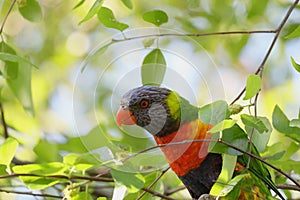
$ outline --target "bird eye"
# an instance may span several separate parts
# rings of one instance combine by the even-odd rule
[[[143,99],[142,101],[141,99],[140,106],[142,109],[146,109],[149,105],[149,101],[145,99]]]

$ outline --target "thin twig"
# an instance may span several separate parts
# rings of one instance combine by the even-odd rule
[[[105,175],[109,173],[110,173],[110,169],[107,169],[102,172],[98,174],[94,177],[92,178],[94,179],[89,179],[84,182],[76,184],[76,185],[71,188],[74,189],[82,186],[92,182],[93,181],[97,181],[101,179],[101,176]],[[114,182],[112,181],[108,181],[110,180],[114,180],[112,179],[108,179],[107,183],[108,182]],[[104,179],[106,179],[105,177]]]
[[[240,35],[257,34],[261,34],[265,33],[268,34],[272,33],[276,33],[276,30],[255,30],[251,31],[224,31],[218,32],[200,33],[169,33],[153,34],[137,36],[133,37],[129,37],[121,39],[112,39],[112,42],[121,42],[125,41],[132,40],[155,37],[155,38],[160,37],[168,37],[172,36],[177,37],[203,37],[207,36],[224,35]]]
[[[266,62],[271,53],[272,50],[275,45],[280,34],[282,29],[286,23],[292,12],[295,8],[299,2],[299,0],[295,0],[294,2],[289,9],[283,19],[279,25],[276,30],[276,33],[270,46],[261,64],[257,70],[255,74],[261,73],[260,74],[261,78],[262,77],[262,73]]]
[[[260,75],[261,78],[264,68],[265,64],[271,53],[275,45],[280,34],[282,29],[286,23],[292,12],[295,8],[299,2],[299,0],[295,0],[295,1],[291,6],[287,12],[285,16],[275,31],[275,35],[270,46],[269,46],[268,50],[261,63],[257,69],[255,73]],[[246,90],[245,86],[240,93],[238,95],[231,103],[231,105],[235,103],[235,102],[239,100]]]
[[[68,177],[70,176],[62,175],[47,175],[49,176],[34,174],[13,173],[13,174],[4,175],[0,176],[0,179],[12,178],[17,177],[23,176],[32,177],[49,178],[63,179],[70,180],[87,180],[92,181],[109,182],[113,182],[115,181],[111,178],[97,177],[77,176],[75,175]]]
[[[73,180],[85,180],[94,181],[109,182],[114,182],[114,179],[112,178],[98,177],[94,177],[78,176],[72,176],[68,179]]]
[[[140,154],[147,152],[154,149],[158,148],[160,146],[151,146],[151,147],[144,149],[138,152],[128,156],[128,157],[125,158],[120,161],[123,163],[124,163],[128,161],[130,159],[139,155]]]
[[[280,189],[288,190],[292,190],[299,191],[300,193],[300,188],[294,185],[286,184],[277,184],[276,187]]]
[[[148,188],[142,188],[142,190],[147,192],[153,195],[154,196],[160,197],[160,198],[168,200],[176,200],[166,195],[159,193]]]
[[[8,17],[12,10],[16,2],[16,0],[13,0],[12,4],[10,5],[9,9],[6,14],[1,25],[0,30],[0,36],[2,34],[4,26],[6,22]]]
[[[10,190],[0,189],[0,192],[9,193],[18,194],[25,195],[29,195],[39,197],[48,197],[60,199],[64,198],[62,196],[47,194],[39,194],[30,192],[16,191]]]
[[[166,191],[165,194],[169,196],[182,190],[186,189],[187,188],[183,185],[181,186],[180,186],[176,188]]]
[[[0,106],[1,120],[4,132],[4,138],[7,139],[9,137],[8,130],[4,114],[4,110],[3,107],[2,102],[0,102]]]
[[[147,188],[150,189],[158,182],[161,178],[170,168],[169,166],[167,169],[163,170],[159,176],[157,177],[156,178]],[[137,197],[136,200],[140,200],[147,192],[148,191],[143,191],[145,192],[141,192],[143,193]]]

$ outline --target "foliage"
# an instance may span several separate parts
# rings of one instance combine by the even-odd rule
[[[252,164],[258,164],[263,171],[267,165],[275,182],[287,198],[299,198],[299,181],[295,180],[300,174],[299,151],[300,146],[299,73],[299,46],[300,28],[296,17],[299,12],[298,0],[291,2],[262,0],[240,1],[227,0],[221,3],[217,0],[206,1],[202,0],[165,1],[159,1],[106,0],[50,1],[23,0],[13,1],[0,1],[0,71],[1,80],[0,112],[1,118],[0,141],[0,199],[14,198],[15,194],[50,199],[109,199],[119,197],[126,199],[188,199],[186,190],[182,191],[182,184],[168,167],[164,158],[152,139],[142,130],[137,127],[126,127],[121,131],[115,124],[114,115],[119,104],[120,95],[128,89],[142,84],[161,85],[176,90],[179,94],[188,95],[187,89],[194,91],[195,103],[199,104],[199,117],[203,122],[215,125],[210,131],[213,135],[209,150],[223,155],[222,173],[210,193],[231,199],[236,198],[244,189],[246,198],[253,193],[266,194],[266,198],[272,198],[257,175],[248,171],[232,178],[237,157],[241,155]],[[253,191],[249,186],[254,184],[261,186]]]

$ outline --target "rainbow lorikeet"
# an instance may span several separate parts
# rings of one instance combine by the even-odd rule
[[[187,100],[180,96],[175,92],[168,89],[155,86],[142,86],[128,91],[123,97],[121,101],[121,106],[117,114],[116,119],[119,126],[126,125],[137,125],[144,128],[153,135],[157,144],[166,144],[198,139],[211,139],[212,135],[208,131],[212,125],[202,123],[198,116],[199,109],[195,106],[191,105]],[[217,180],[222,168],[222,158],[221,154],[208,152],[209,142],[195,142],[176,145],[162,146],[160,147],[166,158],[171,168],[177,175],[186,187],[193,198],[198,198],[203,194],[208,194],[213,185]],[[270,177],[268,170],[258,161],[252,159],[249,170],[253,172],[256,176],[261,178],[265,184],[275,192],[283,199],[283,198],[276,188]],[[247,162],[244,155],[239,157],[238,162],[245,166]]]

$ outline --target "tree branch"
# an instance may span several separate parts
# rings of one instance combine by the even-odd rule
[[[275,35],[271,43],[271,44],[268,49],[266,54],[263,59],[260,65],[256,71],[255,74],[259,74],[261,78],[262,77],[262,73],[264,69],[265,64],[271,53],[275,45],[280,34],[282,29],[286,23],[292,12],[295,8],[299,2],[299,0],[295,0],[294,2],[289,9],[281,22],[275,31]],[[231,105],[235,103],[238,99],[239,100],[244,93],[246,89],[245,86],[243,89],[238,95],[231,103]]]
[[[170,168],[169,166],[167,169],[163,170],[159,176],[157,177],[156,178],[147,188],[150,189],[158,182],[161,178]],[[140,200],[147,192],[148,191],[144,191],[143,193],[136,198],[136,200]]]
[[[62,196],[47,194],[39,194],[30,192],[16,191],[10,190],[0,189],[0,192],[9,193],[18,194],[25,195],[29,195],[37,197],[48,197],[60,199],[64,198]]]
[[[176,200],[166,195],[159,193],[148,188],[142,188],[142,190],[151,194],[154,196],[161,197],[162,199],[171,200]]]
[[[4,26],[6,22],[8,17],[12,10],[16,2],[16,0],[13,0],[12,4],[11,4],[7,13],[4,18],[0,28],[0,36],[2,34]]]
[[[185,140],[180,142],[176,142],[165,144],[161,144],[154,146],[150,147],[132,155],[128,156],[128,159],[123,159],[127,161],[129,159],[138,155],[146,152],[159,147],[162,147],[174,145],[179,145],[191,143],[196,142],[214,142],[221,143],[232,148],[253,158],[260,161],[265,164],[277,171],[286,177],[294,183],[300,188],[300,183],[299,183],[292,177],[291,176],[280,169],[264,160],[260,157],[257,156],[253,154],[243,150],[227,142],[220,139],[216,140],[210,139],[201,139],[197,140]]]
[[[144,35],[132,37],[127,37],[123,39],[112,39],[112,42],[121,42],[131,40],[142,39],[152,37],[168,37],[172,36],[177,37],[203,37],[207,36],[224,35],[241,35],[258,34],[267,33],[265,34],[276,33],[276,30],[253,30],[251,31],[224,31],[218,32],[200,33],[185,33],[187,34],[181,33],[168,33],[154,34]]]
[[[277,184],[277,186],[276,184],[277,188],[285,190],[292,190],[299,191],[300,193],[300,188],[294,185],[286,184]]]
[[[75,175],[68,177],[70,176],[62,175],[49,175],[47,176],[35,174],[20,174],[14,173],[12,174],[4,175],[0,176],[0,179],[11,178],[13,178],[23,176],[32,177],[49,178],[65,179],[68,180],[86,180],[91,181],[108,182],[113,182],[115,181],[111,178],[97,177],[77,176]]]
[[[168,196],[178,192],[187,188],[183,185],[182,186],[172,189],[169,190],[165,192],[166,196],[167,194]]]

